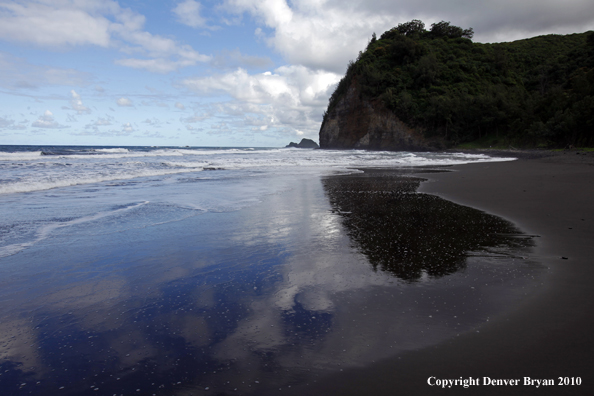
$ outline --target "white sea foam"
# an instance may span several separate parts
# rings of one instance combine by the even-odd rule
[[[185,162],[179,161],[164,161],[166,162],[162,162],[162,164],[167,166],[174,167],[189,168],[193,168],[196,170],[201,170],[205,167],[209,166],[210,164],[209,162],[203,161],[199,161],[193,162],[189,161]]]
[[[196,171],[196,169],[172,169],[152,170],[148,169],[134,172],[107,174],[92,173],[87,175],[83,174],[70,174],[66,177],[56,177],[34,178],[24,181],[4,183],[0,184],[0,194],[19,193],[47,190],[57,188],[97,183],[120,180],[128,180],[142,177],[161,176]]]
[[[42,151],[0,152],[0,194],[21,193],[87,184],[176,174],[201,171],[205,169],[224,169],[230,171],[248,171],[240,177],[249,177],[253,171],[275,174],[282,173],[325,172],[360,167],[398,167],[431,166],[461,164],[471,162],[504,161],[514,158],[492,158],[482,154],[442,153],[375,152],[360,150],[339,151],[335,150],[274,149],[234,148],[230,149],[160,148],[150,149],[104,148],[87,149],[85,153],[71,149],[61,149],[57,147],[54,154],[42,155]],[[214,173],[209,177],[216,178],[218,174]]]
[[[93,150],[96,152],[105,153],[128,153],[129,151],[128,149],[124,148],[103,148],[101,149],[97,149]]]
[[[16,161],[31,160],[35,160],[39,159],[42,155],[42,151],[29,152],[23,151],[25,152],[0,152],[0,161]]]

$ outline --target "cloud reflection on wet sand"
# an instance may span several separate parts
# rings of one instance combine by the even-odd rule
[[[427,272],[411,280],[372,262],[374,255],[387,248],[385,242],[356,238],[352,227],[366,228],[366,214],[354,220],[356,208],[345,209],[328,186],[346,175],[331,179],[296,179],[291,190],[267,196],[261,204],[234,212],[202,215],[146,229],[129,229],[123,235],[99,232],[104,224],[92,224],[98,232],[79,236],[78,247],[69,246],[68,260],[78,265],[71,267],[55,260],[53,253],[65,248],[54,240],[5,259],[11,265],[34,259],[47,268],[55,268],[53,287],[38,279],[45,288],[37,290],[25,273],[15,277],[3,291],[19,309],[2,307],[0,351],[1,363],[0,389],[18,394],[49,394],[63,387],[62,394],[95,394],[95,387],[108,394],[201,394],[207,386],[210,391],[258,394],[314,380],[319,375],[350,366],[360,366],[410,349],[421,348],[473,329],[530,292],[540,269],[535,263],[517,257],[530,249],[511,242],[504,248],[499,244],[470,257],[464,256],[463,265],[440,275]],[[99,258],[86,245],[114,247],[127,253],[128,260]],[[383,188],[398,189],[398,181],[387,178]],[[429,247],[438,251],[440,241]]]

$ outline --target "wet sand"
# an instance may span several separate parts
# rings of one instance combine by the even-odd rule
[[[507,393],[587,394],[591,387],[591,299],[592,186],[594,166],[558,158],[457,166],[441,174],[429,169],[373,170],[355,174],[293,179],[291,188],[238,211],[195,214],[191,209],[152,202],[130,205],[124,216],[108,216],[53,229],[53,233],[15,255],[4,257],[0,266],[0,394],[21,395],[206,395],[210,394],[403,395],[435,394],[442,390],[427,385],[427,378],[450,379],[488,376],[495,379],[581,377],[584,385],[548,389],[487,387],[445,390],[472,394]],[[55,201],[54,191],[47,202],[36,195],[22,197],[33,209]],[[419,185],[419,176],[429,180],[420,184],[424,194],[411,194]]]
[[[114,194],[127,206],[116,206],[117,216],[98,216],[92,221],[65,220],[29,246],[0,260],[0,395],[207,395],[265,395],[316,382],[328,375],[419,350],[471,331],[523,299],[527,288],[532,291],[545,270],[539,263],[519,258],[530,253],[535,238],[524,235],[512,224],[498,217],[430,195],[413,193],[421,182],[414,169],[367,170],[362,173],[293,178],[289,189],[262,197],[262,201],[236,211],[201,213],[186,207],[161,204],[158,194],[138,190],[148,200],[131,203],[126,194]],[[23,213],[53,205],[63,208],[59,193],[68,197],[75,189],[53,190],[49,196],[33,194],[20,196],[27,208]],[[73,194],[79,199],[97,191],[97,186],[82,186],[83,193]],[[217,189],[236,188],[235,181],[222,181]]]
[[[457,203],[480,209],[512,221],[525,232],[538,235],[532,257],[549,268],[538,291],[479,329],[431,347],[409,352],[394,358],[381,361],[361,369],[351,369],[299,389],[296,393],[315,395],[397,395],[417,395],[450,393],[479,394],[564,394],[579,395],[594,394],[594,288],[594,162],[592,156],[569,152],[546,158],[533,158],[527,154],[517,161],[454,166],[451,173],[432,173],[419,176],[429,179],[420,186],[419,192],[434,194]],[[432,376],[441,379],[480,378],[480,385],[465,389],[461,386],[443,389],[428,385],[427,380]],[[518,386],[485,386],[483,377],[494,379],[520,379]],[[554,380],[555,386],[524,386],[524,377]],[[582,385],[566,386],[558,385],[560,377],[580,377]]]

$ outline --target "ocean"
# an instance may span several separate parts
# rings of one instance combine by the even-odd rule
[[[323,375],[425,347],[475,329],[530,293],[542,269],[526,258],[534,242],[508,221],[428,195],[414,192],[425,174],[447,171],[451,164],[513,160],[472,154],[347,151],[269,148],[0,146],[0,395],[84,395],[263,394],[309,383]]]

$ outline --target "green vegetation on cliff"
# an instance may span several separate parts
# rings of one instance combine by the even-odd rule
[[[383,33],[379,39],[374,34],[365,51],[360,53],[356,61],[349,64],[346,74],[331,97],[324,121],[353,83],[358,84],[362,97],[369,99],[379,99],[405,123],[422,132],[428,139],[443,139],[449,146],[478,140],[524,146],[594,146],[594,32],[566,35],[547,35],[508,43],[484,44],[472,42],[473,29],[464,29],[442,22],[432,25],[428,31],[420,20],[412,20]]]

